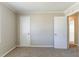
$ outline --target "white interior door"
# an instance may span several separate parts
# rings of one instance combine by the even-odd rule
[[[30,16],[21,16],[20,19],[20,45],[23,46],[30,46],[31,42],[30,44]]]
[[[54,48],[67,48],[67,29],[66,24],[67,26],[66,20],[64,16],[55,16],[54,19]]]

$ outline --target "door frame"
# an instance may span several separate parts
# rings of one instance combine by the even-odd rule
[[[74,15],[73,15],[76,20],[74,20],[75,24],[74,30],[75,34],[74,37],[75,43],[78,47],[78,15],[76,14]],[[67,48],[69,48],[69,17],[71,16],[67,16]]]

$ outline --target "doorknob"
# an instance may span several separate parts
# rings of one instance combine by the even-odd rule
[[[54,35],[57,35],[55,32]]]
[[[30,35],[30,33],[27,34]]]

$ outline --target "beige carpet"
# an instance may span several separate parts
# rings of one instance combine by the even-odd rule
[[[31,47],[27,48],[17,48],[15,49],[5,56],[6,57],[78,57],[79,55],[79,48],[75,48],[67,49],[57,49],[45,47]]]

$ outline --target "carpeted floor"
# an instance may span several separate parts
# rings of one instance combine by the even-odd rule
[[[79,57],[79,48],[75,48],[65,49],[56,49],[48,47],[31,47],[27,48],[16,48],[4,57]]]

